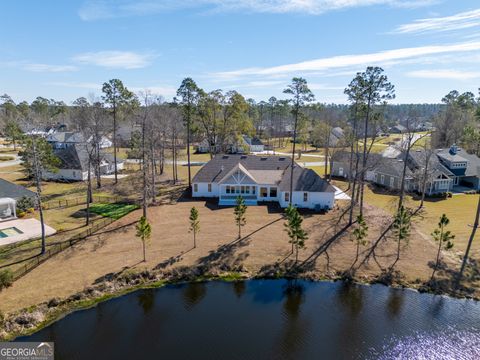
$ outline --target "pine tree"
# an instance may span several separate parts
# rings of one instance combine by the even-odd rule
[[[142,242],[143,246],[143,262],[146,262],[146,242],[150,239],[151,235],[151,226],[146,218],[147,217],[142,216],[139,221],[136,225],[136,236],[140,238]]]
[[[200,229],[199,214],[198,210],[194,207],[192,207],[190,211],[190,217],[189,215],[190,225],[190,230],[193,234],[194,246],[192,247],[196,248],[196,236]]]
[[[450,221],[444,213],[440,218],[437,228],[431,234],[434,240],[439,243],[436,259],[433,272],[431,277],[431,281],[433,281],[435,273],[436,273],[440,259],[441,252],[442,246],[446,250],[450,250],[453,246],[452,240],[456,237],[449,231],[445,231],[445,227],[449,224]]]
[[[289,241],[292,245],[292,254],[295,249],[295,263],[299,262],[298,261],[298,250],[305,247],[305,242],[308,238],[306,231],[302,229],[302,225],[303,219],[299,213],[296,207],[290,204],[285,210],[287,221],[284,225],[287,233],[290,239]]]
[[[353,262],[352,267],[355,265],[358,260],[360,245],[365,246],[367,243],[366,237],[368,236],[368,227],[366,222],[362,214],[357,215],[357,227],[354,229],[353,234],[356,245],[356,257],[354,263]]]
[[[234,209],[235,223],[237,224],[238,228],[238,238],[241,238],[241,227],[245,225],[246,223],[246,219],[245,215],[246,213],[247,207],[245,204],[243,197],[239,196],[236,199],[236,205]]]

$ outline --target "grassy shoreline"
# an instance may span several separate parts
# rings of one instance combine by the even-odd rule
[[[216,281],[234,282],[258,279],[296,279],[319,282],[326,281],[334,282],[343,281],[365,286],[367,285],[380,284],[391,288],[415,290],[421,293],[427,293],[447,296],[458,299],[468,299],[480,301],[480,296],[472,296],[464,292],[445,291],[440,289],[436,289],[425,283],[410,283],[397,279],[388,284],[376,278],[367,278],[361,279],[353,277],[337,276],[331,276],[324,274],[315,274],[293,273],[283,270],[272,273],[261,273],[253,274],[243,270],[239,271],[235,270],[223,272],[216,272],[198,273],[199,268],[183,268],[180,272],[160,273],[155,274],[147,270],[133,273],[116,274],[114,279],[110,279],[93,287],[88,288],[63,300],[53,299],[46,303],[38,304],[0,318],[0,341],[12,341],[19,337],[30,335],[60,320],[73,312],[85,310],[96,306],[100,303],[132,293],[139,290],[150,289],[157,289],[169,285],[197,282]],[[26,325],[22,319],[28,318],[28,314],[32,315],[29,319],[36,319],[33,314],[44,314],[39,318]],[[112,282],[116,285],[110,290],[104,288],[105,282]]]

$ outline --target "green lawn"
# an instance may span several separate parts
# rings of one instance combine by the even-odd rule
[[[109,217],[116,220],[139,208],[139,206],[135,204],[127,204],[119,203],[105,204],[100,203],[96,204],[91,204],[90,211],[97,214],[105,217]]]

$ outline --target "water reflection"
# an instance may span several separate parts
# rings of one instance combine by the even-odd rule
[[[403,291],[391,290],[387,302],[387,309],[388,313],[391,318],[394,318],[400,315],[403,306],[404,300],[404,296],[405,296]]]
[[[349,311],[350,315],[354,316],[358,316],[362,309],[363,305],[363,301],[364,295],[363,296],[364,287],[356,284],[344,282],[340,286],[337,293],[338,298],[340,303]]]
[[[155,303],[155,293],[156,293],[154,289],[146,289],[144,290],[139,292],[137,296],[138,302],[138,303],[143,310],[144,314],[148,314],[153,308]]]
[[[244,281],[236,281],[232,283],[233,287],[233,290],[237,298],[241,298],[245,292],[246,288],[246,282]]]
[[[304,346],[307,339],[309,324],[308,319],[301,317],[302,312],[301,308],[305,301],[305,288],[303,284],[297,280],[289,280],[285,286],[283,292],[284,296],[283,309],[282,313],[284,322],[283,329],[279,343],[280,345],[279,349],[281,353],[281,358],[294,359],[299,357],[298,354]]]
[[[203,282],[196,282],[194,283],[188,283],[182,287],[182,294],[184,302],[184,306],[187,310],[191,310],[194,306],[201,302],[205,296],[207,291],[206,288],[206,284]]]
[[[480,303],[453,299],[408,291],[393,290],[383,286],[363,286],[351,284],[277,280],[254,280],[243,283],[194,283],[137,292],[100,304],[98,307],[72,314],[31,336],[17,339],[21,341],[54,341],[58,359],[138,359],[151,358],[174,359],[313,359],[480,359]]]

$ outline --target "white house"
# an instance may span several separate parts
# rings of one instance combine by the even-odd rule
[[[57,172],[50,172],[46,171],[42,174],[45,179],[50,180],[75,181],[85,181],[88,177],[88,153],[84,145],[80,145],[72,145],[65,148],[54,149],[54,154],[60,161]],[[100,171],[101,175],[113,174],[114,170],[114,159],[112,154],[104,153],[102,151],[100,162]],[[124,166],[123,160],[117,158],[117,171],[123,170]],[[91,174],[94,175],[94,169],[91,163]]]
[[[291,159],[285,157],[275,156],[231,155],[218,155],[208,162],[195,176],[192,181],[193,186],[192,197],[213,198],[219,198],[219,205],[234,205],[237,197],[242,195],[247,205],[256,205],[262,202],[276,202],[282,207],[287,207],[290,202]],[[335,189],[312,170],[303,168],[295,163],[293,175],[293,191],[292,204],[299,208],[306,208],[319,210],[333,208],[334,204]]]
[[[85,140],[83,134],[79,132],[55,132],[47,135],[46,140],[51,144],[54,149],[59,149],[66,148],[78,144],[85,144]],[[108,148],[113,146],[113,142],[106,136],[102,136],[99,141],[99,145],[101,149]],[[91,143],[93,137],[90,137],[87,142]]]

